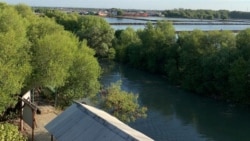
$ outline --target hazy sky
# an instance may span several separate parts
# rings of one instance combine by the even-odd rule
[[[193,9],[211,9],[215,10],[222,9],[233,10],[246,11],[250,11],[250,0],[0,0],[1,2],[5,2],[9,4],[25,3],[26,4],[32,6],[47,6],[56,7],[54,6],[61,7],[83,7],[88,8],[86,7],[93,8],[113,8],[134,9],[143,9],[162,10],[178,8]]]

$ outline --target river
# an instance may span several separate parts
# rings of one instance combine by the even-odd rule
[[[101,82],[104,86],[108,86],[111,82],[115,82],[118,80],[123,80],[122,89],[139,94],[139,102],[148,108],[147,117],[146,119],[140,119],[135,122],[130,124],[130,126],[142,132],[157,141],[249,141],[250,139],[249,135],[250,131],[250,112],[248,109],[208,98],[186,92],[176,87],[169,84],[165,78],[121,65],[113,63],[102,63],[102,67],[104,71],[101,78]]]
[[[243,30],[247,28],[250,28],[250,25],[237,25],[231,24],[233,25],[227,25],[223,24],[223,21],[209,20],[190,19],[169,18],[157,17],[145,17],[148,18],[150,20],[166,20],[170,21],[189,22],[208,22],[212,23],[213,22],[220,23],[222,24],[214,25],[215,24],[207,25],[174,25],[175,30],[178,31],[191,31],[195,29],[204,30],[206,31],[211,30]],[[105,20],[110,23],[145,23],[148,21],[143,20],[139,20],[120,18],[110,18],[106,17]],[[142,29],[146,26],[142,25],[112,25],[112,27],[116,30],[126,29],[129,26],[135,29],[135,30]],[[231,23],[249,23],[250,21],[248,20],[231,20]]]

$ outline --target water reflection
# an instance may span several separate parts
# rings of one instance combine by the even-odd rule
[[[164,78],[133,69],[114,64],[109,64],[109,69],[106,68],[103,74],[102,81],[103,85],[107,85],[111,82],[114,82],[118,80],[122,80],[123,84],[122,88],[128,91],[132,91],[139,94],[140,102],[149,109],[147,118],[138,120],[134,123],[130,123],[132,127],[139,130],[158,141],[239,141],[237,140],[246,141],[250,140],[248,134],[250,131],[250,123],[248,120],[250,117],[249,111],[235,106],[203,97],[188,93],[168,84]]]

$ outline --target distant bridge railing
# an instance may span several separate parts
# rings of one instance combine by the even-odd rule
[[[230,31],[234,33],[238,33],[243,30],[218,30],[214,29],[216,30],[202,30],[203,32],[216,31]],[[191,31],[176,31],[175,30],[176,34],[183,32],[193,32]]]
[[[230,23],[225,22],[221,23],[223,22],[174,22],[171,24],[176,25],[250,25],[250,23],[243,23],[245,22],[241,23],[237,23],[229,22]],[[111,25],[145,25],[148,23],[133,22],[124,22],[120,23],[108,23]],[[156,22],[152,22],[152,24],[156,24]]]

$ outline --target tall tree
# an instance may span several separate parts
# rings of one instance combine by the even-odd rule
[[[69,69],[71,66],[73,62],[74,56],[77,46],[77,40],[74,36],[69,33],[60,32],[44,36],[44,37],[38,40],[36,48],[34,49],[32,61],[33,67],[33,84],[35,81],[38,85],[46,86],[50,86],[54,88],[64,85],[65,81],[70,74],[69,73]]]
[[[112,46],[112,41],[114,37],[114,31],[111,27],[108,22],[107,22],[102,18],[94,16],[84,16],[79,18],[78,23],[80,28],[77,33],[77,34],[80,39],[81,40],[86,39],[87,41],[88,46],[92,48],[96,51],[96,55],[99,57],[108,57],[108,55]]]
[[[236,37],[236,46],[239,52],[245,60],[250,60],[249,53],[250,55],[250,41],[249,43],[250,37],[250,29],[245,29],[247,30],[244,30],[238,33]]]
[[[182,77],[182,86],[187,89],[198,92],[200,92],[200,84],[202,80],[202,77],[200,72],[202,71],[201,64],[201,60],[202,54],[204,54],[203,44],[202,43],[202,39],[205,35],[204,32],[197,30],[194,31],[190,33],[187,33],[185,32],[179,35],[179,39],[181,43],[180,58],[180,68]]]
[[[129,60],[128,55],[128,48],[130,45],[130,49],[134,46],[141,43],[141,42],[138,35],[134,29],[130,27],[126,28],[125,30],[121,31],[119,37],[116,37],[116,39],[118,43],[116,45],[115,43],[116,55],[116,59],[121,62],[126,63],[128,63]]]
[[[69,74],[70,72],[70,77],[68,77],[64,86],[58,88],[58,92],[56,92],[60,95],[58,98],[58,103],[62,103],[60,105],[63,107],[68,106],[71,104],[73,99],[80,99],[84,97],[92,98],[95,97],[98,92],[100,88],[100,84],[98,80],[100,76],[101,70],[97,60],[94,56],[95,53],[93,49],[89,48],[86,44],[86,42],[82,42],[78,48],[73,61],[73,65],[70,67]]]
[[[24,21],[14,8],[6,5],[0,2],[0,60],[0,115],[4,111],[6,107],[13,105],[16,100],[14,95],[19,93],[21,89],[24,85],[25,78],[31,73],[31,67],[29,62],[30,60],[29,51],[30,45],[26,37],[26,27]]]
[[[204,52],[201,59],[202,75],[202,81],[201,85],[202,93],[205,93],[210,95],[219,96],[226,96],[224,95],[228,93],[227,86],[228,88],[228,82],[230,63],[234,60],[235,44],[235,36],[232,32],[226,31],[209,31],[211,32],[206,32],[206,36],[203,36],[202,42],[202,47],[204,51]]]
[[[56,87],[64,85],[64,82],[69,75],[68,72],[69,68],[72,64],[73,59],[73,55],[77,48],[78,42],[77,38],[70,33],[64,31],[63,27],[57,24],[50,19],[46,18],[37,18],[37,20],[31,23],[28,29],[28,35],[29,39],[32,44],[31,50],[32,54],[32,63],[33,69],[32,74],[28,82],[31,87],[43,86],[47,86]]]
[[[155,26],[151,23],[148,23],[143,31],[139,32],[138,33],[139,36],[142,42],[142,46],[143,50],[141,50],[143,54],[142,57],[145,58],[145,68],[151,71],[152,72],[160,72],[161,69],[162,71],[164,67],[162,67],[166,60],[166,54],[168,51],[169,47],[173,45],[175,42],[176,37],[175,36],[175,31],[172,24],[167,22],[161,21],[159,21]]]
[[[229,79],[231,93],[232,94],[228,96],[234,101],[243,103],[248,104],[250,104],[250,89],[249,91],[250,81],[250,61],[246,61],[243,57],[239,57],[238,59],[233,62],[229,71],[230,74]]]
[[[52,20],[45,17],[41,17],[31,23],[28,29],[28,35],[29,39],[32,43],[32,62],[33,70],[29,80],[29,88],[40,86],[46,87],[47,86],[52,87],[55,91],[57,99],[58,106],[64,107],[69,105],[73,99],[77,99],[85,97],[93,97],[97,92],[99,88],[99,84],[98,79],[100,75],[100,67],[95,57],[94,59],[94,51],[88,47],[87,48],[86,42],[80,43],[76,36],[71,33],[64,31],[63,27],[59,25]]]

